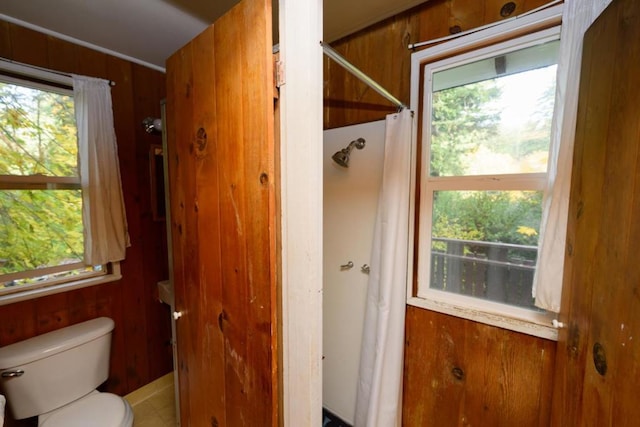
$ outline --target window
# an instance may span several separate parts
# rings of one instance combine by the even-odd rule
[[[110,265],[86,266],[83,261],[84,245],[83,237],[82,194],[78,169],[78,146],[75,121],[73,92],[70,88],[44,82],[19,78],[7,74],[0,77],[0,297],[9,302],[30,295],[40,295],[68,288],[70,284],[75,286],[91,284],[91,278],[104,280],[115,268]]]
[[[421,51],[414,83],[418,80],[422,103],[419,169],[416,173],[419,202],[416,208],[417,217],[416,272],[416,284],[408,303],[542,336],[555,336],[550,316],[535,307],[532,292],[542,211],[542,197],[545,184],[554,104],[560,27],[549,28],[524,35],[522,30],[511,26],[519,36],[505,40],[505,32],[500,32],[498,43],[483,40],[484,46],[471,51],[463,46],[477,44],[484,34],[475,34],[454,42],[457,52],[447,54],[447,44],[436,47],[437,53]]]

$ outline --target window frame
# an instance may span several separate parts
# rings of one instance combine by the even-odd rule
[[[101,266],[101,270],[85,273],[79,276],[62,277],[15,287],[0,289],[0,306],[26,300],[109,282],[117,281],[122,278],[119,262],[111,262]],[[70,76],[0,58],[0,81],[11,84],[39,90],[43,90],[73,97],[73,82]],[[0,190],[36,190],[81,189],[80,176],[69,177],[59,176],[38,175],[0,175]],[[74,263],[55,266],[33,270],[29,270],[1,275],[3,281],[42,276],[53,273],[85,268],[86,264],[82,261]]]
[[[431,263],[433,196],[437,190],[472,191],[510,190],[545,191],[547,173],[453,176],[440,177],[430,176],[429,146],[430,142],[431,102],[430,80],[433,73],[450,68],[560,38],[562,4],[518,19],[513,19],[462,37],[416,52],[412,54],[411,81],[411,108],[420,114],[421,119],[414,124],[413,152],[417,153],[412,164],[412,190],[416,197],[412,200],[411,215],[415,222],[411,224],[409,275],[412,279],[408,284],[406,304],[557,341],[557,330],[553,325],[554,313],[537,311],[492,301],[430,288],[429,278]]]

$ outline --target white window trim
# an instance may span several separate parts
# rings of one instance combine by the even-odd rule
[[[522,191],[535,190],[542,191],[545,185],[546,173],[515,174],[495,175],[478,175],[447,177],[432,177],[424,173],[421,182],[426,182],[433,191],[440,191],[453,190],[468,191],[483,190],[490,191],[494,190],[515,191],[524,190]],[[429,154],[427,152],[424,158],[428,158]]]
[[[527,42],[533,43],[545,38],[559,38],[563,5],[554,7],[471,34],[412,54],[411,75],[411,108],[415,111],[420,111],[421,89],[424,84],[422,67],[427,63],[436,61],[444,56],[456,56],[456,63],[467,58],[469,62],[477,60],[490,49],[493,56],[502,45],[526,47]],[[554,313],[540,312],[490,301],[428,288],[427,296],[411,279],[407,288],[407,304],[418,307],[551,340],[557,340],[558,333],[552,322],[556,317]],[[421,180],[428,180],[433,187],[430,193],[422,193],[432,200],[433,191],[445,189],[487,189],[486,182],[492,182],[496,190],[502,189],[515,190],[519,189],[518,181],[530,191],[533,179],[536,188],[542,189],[546,174],[528,174],[524,176],[510,175],[508,180],[502,180],[500,175],[461,177],[456,178],[454,184],[451,180],[428,176],[428,167],[423,167]],[[417,158],[412,161],[412,192],[416,195],[417,181]],[[412,220],[411,225],[410,254],[415,254],[415,228]],[[413,152],[417,152],[418,136],[418,121],[414,121]],[[409,277],[414,277],[414,268],[422,268],[414,264],[414,258],[410,257],[408,267]],[[533,33],[522,38],[519,44],[504,42],[507,38],[515,39],[526,33]],[[423,115],[431,98],[424,92],[423,103]],[[415,218],[416,209],[414,197],[411,203],[411,218]],[[430,241],[431,227],[427,227],[427,232]],[[421,209],[425,209],[425,201],[421,200]],[[461,55],[456,52],[470,51]],[[481,47],[473,52],[473,47]],[[425,221],[421,217],[420,224]]]
[[[5,189],[9,190],[14,189],[80,189],[80,177],[45,176],[47,175],[26,175],[22,176],[18,175],[0,175],[0,189]]]
[[[54,72],[40,67],[24,64],[4,58],[0,58],[0,70],[14,74],[42,80],[54,84],[72,87],[73,81],[70,75],[63,73]],[[33,88],[50,90],[55,92],[57,89],[45,84],[40,84],[36,82],[29,82],[28,85]],[[18,84],[24,85],[26,83],[22,80],[8,76],[4,76],[3,79]],[[73,90],[61,89],[65,94]]]
[[[530,33],[561,24],[563,5],[559,5],[516,19],[510,20],[506,22],[466,36],[451,40],[447,42],[413,53],[411,57],[411,109],[418,112],[419,96],[421,87],[420,78],[420,69],[423,64],[444,56],[449,56],[452,52],[469,50],[477,46],[483,46],[496,43],[505,39],[506,34]]]
[[[34,277],[40,277],[51,274],[81,269],[87,267],[82,261],[73,263],[63,264],[48,267],[29,270],[24,270],[17,272],[0,275],[4,281],[16,280]],[[53,282],[64,281],[64,277],[50,281]],[[10,293],[6,287],[0,293]],[[45,282],[41,285],[46,287],[46,284],[51,282]],[[99,272],[96,274],[104,274],[103,272]],[[12,289],[18,289],[21,287],[13,288]],[[33,285],[25,285],[30,287]]]
[[[69,281],[62,283],[52,284],[49,282],[44,284],[40,287],[30,286],[23,290],[5,294],[0,296],[0,306],[60,293],[88,287],[120,280],[122,276],[119,262],[113,262],[107,267],[109,271],[105,274],[101,274],[97,276],[85,278],[80,280]]]
[[[25,285],[24,289],[0,289],[0,306],[60,293],[120,280],[122,276],[119,262],[112,262],[103,266],[105,272],[90,273],[77,280],[69,280],[65,278],[56,279],[38,284]],[[22,176],[11,175],[1,177],[0,189],[66,188],[79,188],[80,182],[78,177],[51,177],[42,175]],[[72,87],[73,81],[70,76],[0,58],[0,72],[4,71],[27,78],[34,78],[60,85]],[[10,76],[3,75],[1,81],[42,90],[46,90],[65,95],[73,96],[73,90],[25,80]],[[48,269],[38,270],[45,274],[58,269],[59,265]],[[76,263],[68,266],[74,268],[82,268],[85,263]]]

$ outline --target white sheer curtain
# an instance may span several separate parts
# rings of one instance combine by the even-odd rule
[[[117,153],[117,147],[114,127],[110,86],[108,81],[100,79],[74,75],[73,79],[75,110],[79,149],[79,165],[83,199],[83,212],[85,248],[84,261],[91,266],[124,259],[126,247],[130,245],[127,226]]]
[[[533,295],[536,299],[536,306],[554,312],[560,312],[568,208],[573,151],[576,122],[583,39],[584,33],[612,0],[566,0],[564,3],[560,46],[554,119],[548,173],[549,178],[545,192],[537,268],[534,283]]]
[[[406,109],[399,113],[387,116],[386,123],[385,149],[382,186],[379,197],[371,260],[371,266],[368,288],[356,404],[355,427],[391,427],[400,424],[405,312],[406,300],[410,182],[410,171],[412,112]]]

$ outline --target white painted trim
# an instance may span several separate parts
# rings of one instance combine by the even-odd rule
[[[0,274],[0,282],[6,282],[29,278],[38,278],[57,273],[66,272],[83,269],[88,266],[84,262],[79,261],[74,263],[62,264],[41,268],[19,271],[11,273]],[[27,285],[29,288],[42,287],[48,286],[52,284],[69,281],[69,277],[44,281],[38,281],[35,283]],[[98,271],[96,272],[88,272],[83,274],[83,277],[102,275],[106,273],[102,271]],[[12,287],[9,289],[1,289],[0,294],[7,293],[11,293],[11,290],[20,292],[20,287],[16,288]]]
[[[109,273],[80,280],[37,288],[33,288],[18,292],[0,296],[0,306],[37,298],[48,295],[51,295],[106,283],[116,281],[122,278],[119,262],[113,262],[111,267],[112,271]]]
[[[546,182],[546,173],[534,173],[528,174],[519,174],[460,176],[424,177],[421,182],[427,185],[428,189],[434,192],[451,190],[466,191],[482,190],[489,191],[542,191]],[[426,156],[423,156],[423,162],[425,162]]]
[[[166,71],[164,67],[160,67],[154,64],[149,63],[133,57],[83,41],[30,23],[2,14],[0,14],[0,20],[6,21],[32,30],[49,35],[68,42],[78,45],[113,56],[165,73]]]
[[[418,113],[418,108],[420,88],[420,70],[421,66],[432,58],[438,57],[449,51],[460,50],[465,50],[471,47],[485,44],[489,44],[496,40],[503,38],[506,33],[517,31],[524,31],[533,32],[538,28],[542,28],[552,25],[557,25],[561,24],[563,5],[558,5],[518,19],[511,20],[477,32],[467,37],[461,37],[411,54],[411,109]]]
[[[468,30],[453,34],[421,42],[408,44],[408,49],[418,49],[424,47],[458,38],[484,30],[498,25],[502,25],[507,22],[523,18],[531,14],[533,14],[563,2],[565,0],[555,0],[531,10],[520,15],[505,19],[504,21],[493,22],[480,27],[472,28]]]
[[[410,305],[490,325],[546,339],[557,341],[558,337],[558,331],[552,324],[557,315],[549,312],[539,314],[535,312],[510,306],[514,310],[513,316],[505,315],[504,305],[482,300],[482,306],[472,305],[479,300],[461,295],[447,294],[452,298],[433,299],[426,299],[419,297],[409,297],[407,303]],[[498,312],[487,308],[494,304],[500,306]],[[461,299],[470,301],[455,301]]]
[[[44,68],[25,64],[4,58],[0,58],[0,71],[4,71],[23,76],[30,77],[34,77],[49,82],[67,86],[70,88],[66,89],[51,86],[43,83],[39,83],[8,76],[0,76],[0,80],[15,84],[58,93],[69,96],[73,96],[73,90],[71,89],[73,85],[73,81],[72,76],[48,70]]]
[[[322,407],[322,223],[323,152],[322,137],[322,52],[321,48],[323,7],[322,0],[279,0],[280,59],[284,65],[286,81],[280,88],[281,150],[282,282],[283,425],[287,427],[312,426],[320,423]]]
[[[58,189],[65,190],[77,190],[81,189],[80,177],[69,177],[51,176],[38,174],[36,175],[0,175],[0,190],[54,190]]]
[[[421,283],[421,279],[427,281],[430,276],[432,205],[434,191],[444,190],[543,190],[547,173],[474,176],[450,177],[430,177],[427,166],[421,170],[421,189],[420,210],[425,213],[419,219],[419,240],[429,244],[417,245],[412,253],[424,261],[417,266],[417,283],[409,283],[407,291],[407,304],[540,337],[557,340],[557,330],[551,325],[554,313],[543,313],[477,298],[431,289],[428,283]],[[460,38],[455,39],[412,54],[411,77],[411,108],[418,113],[419,99],[422,88],[429,84],[433,73],[454,64],[462,64],[482,59],[496,54],[524,48],[542,42],[559,38],[560,26],[544,29],[548,25],[560,23],[562,15],[562,4],[527,16],[517,20],[508,21]],[[431,115],[431,98],[429,89],[422,91],[422,118],[423,123],[429,122]],[[422,144],[423,148],[422,164],[428,166],[430,135],[423,126]],[[503,41],[510,34],[514,34],[511,40]],[[417,144],[417,133],[412,144]],[[454,55],[467,49],[466,53]],[[531,32],[521,37],[516,35]],[[412,174],[416,175],[415,166]]]
[[[80,179],[76,176],[54,176],[39,174],[33,175],[0,175],[0,182],[9,184],[18,183],[22,183],[34,185],[41,185],[45,187],[48,185],[77,185],[77,188],[80,188]]]

